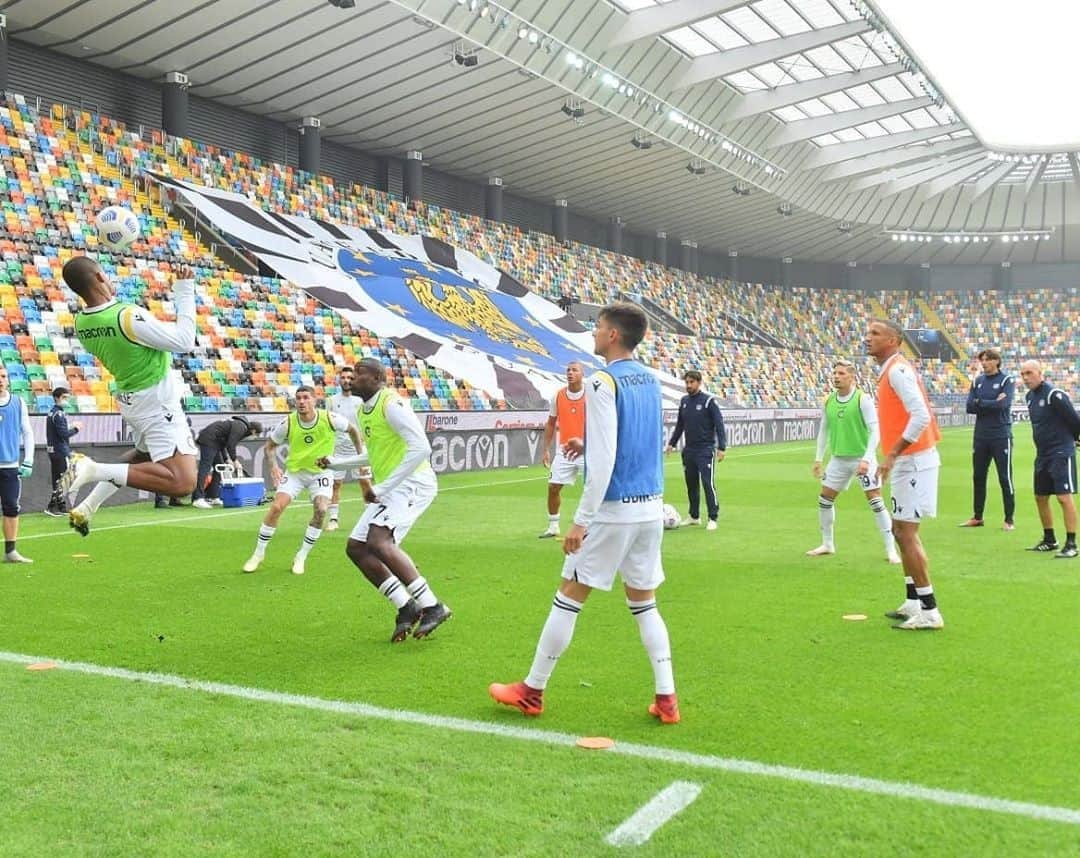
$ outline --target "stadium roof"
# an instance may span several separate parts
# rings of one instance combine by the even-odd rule
[[[194,93],[288,122],[313,114],[322,119],[324,138],[395,156],[416,148],[437,169],[481,180],[498,174],[510,192],[543,200],[567,198],[572,208],[602,219],[619,215],[633,231],[663,230],[715,251],[825,261],[932,263],[1080,260],[1080,166],[1075,152],[990,152],[947,101],[931,68],[924,70],[884,14],[895,4],[840,0],[616,0],[612,3],[574,0],[358,0],[355,9],[338,9],[324,0],[259,0],[241,11],[229,0],[178,0],[134,4],[121,0],[10,0],[4,7],[12,36],[154,80],[173,70],[188,73]],[[456,64],[454,53],[476,53],[477,66]],[[1049,240],[1034,240],[1033,230],[1047,230]],[[583,108],[576,120],[560,108]],[[972,61],[993,62],[980,50]],[[1002,240],[1004,231],[1028,240]]]

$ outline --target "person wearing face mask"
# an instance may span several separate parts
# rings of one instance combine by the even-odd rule
[[[60,479],[67,468],[70,455],[70,439],[83,428],[79,422],[68,423],[65,407],[70,398],[69,389],[62,387],[58,387],[51,392],[54,402],[46,420],[46,441],[51,470],[52,492],[45,513],[53,517],[64,517],[67,513],[67,504],[65,496],[60,487]]]

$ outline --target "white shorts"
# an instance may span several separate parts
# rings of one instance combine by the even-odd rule
[[[881,484],[876,464],[873,464],[866,475],[859,475],[858,470],[863,461],[859,458],[843,457],[832,457],[828,463],[822,483],[826,487],[838,492],[842,492],[848,488],[853,479],[857,479],[860,487],[863,492],[881,488]]]
[[[559,485],[573,485],[576,481],[578,476],[584,474],[584,459],[583,455],[574,460],[568,459],[559,449],[552,462],[550,473],[549,483]]]
[[[171,458],[177,451],[185,455],[198,456],[199,450],[181,406],[180,400],[168,378],[154,387],[134,393],[118,393],[116,396],[122,418],[131,430],[136,450],[148,454],[153,462],[158,462]]]
[[[433,472],[425,472],[423,476],[413,475],[377,503],[369,504],[350,534],[350,539],[366,543],[370,526],[380,526],[391,530],[396,544],[400,545],[411,528],[434,500],[437,494],[437,483]]]
[[[661,558],[661,545],[663,533],[663,520],[621,524],[593,522],[579,551],[565,557],[562,573],[564,579],[577,581],[595,589],[607,591],[612,589],[616,573],[620,575],[625,585],[637,590],[655,590],[665,579]]]
[[[318,497],[330,498],[332,493],[332,472],[328,471],[314,472],[286,472],[282,480],[275,489],[276,493],[286,493],[293,501],[303,490],[308,489],[312,502]]]
[[[892,518],[896,520],[917,523],[923,519],[936,517],[939,464],[928,465],[921,468],[908,457],[899,457],[890,475],[892,506]]]
[[[354,482],[360,479],[360,468],[354,468],[346,470],[334,470],[330,471],[335,482]]]

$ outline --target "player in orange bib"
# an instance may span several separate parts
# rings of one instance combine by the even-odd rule
[[[567,386],[560,389],[551,401],[549,414],[544,432],[543,455],[544,466],[550,468],[547,502],[549,520],[547,529],[540,534],[540,538],[553,538],[559,536],[561,492],[564,485],[572,485],[584,469],[584,456],[570,460],[563,454],[563,448],[570,439],[583,439],[585,432],[585,404],[583,378],[583,365],[575,360],[567,365],[566,372]],[[550,453],[557,430],[558,438],[554,459]]]
[[[924,386],[916,371],[900,352],[903,334],[900,326],[890,320],[874,319],[869,326],[867,348],[879,365],[877,401],[883,461],[879,469],[882,482],[891,481],[893,532],[902,558],[906,588],[905,600],[899,608],[886,614],[889,618],[903,620],[893,628],[905,630],[934,630],[943,628],[944,623],[937,605],[929,574],[929,561],[919,535],[919,525],[922,519],[936,516],[938,477],[940,458],[935,447],[941,435]]]

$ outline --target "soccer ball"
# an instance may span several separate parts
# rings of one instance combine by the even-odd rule
[[[95,220],[95,224],[100,241],[109,248],[116,251],[121,251],[126,249],[139,237],[140,229],[138,218],[128,209],[118,206],[109,206],[98,213]]]
[[[662,515],[663,525],[665,530],[673,530],[679,527],[681,522],[680,516],[676,508],[670,504],[663,505]]]

